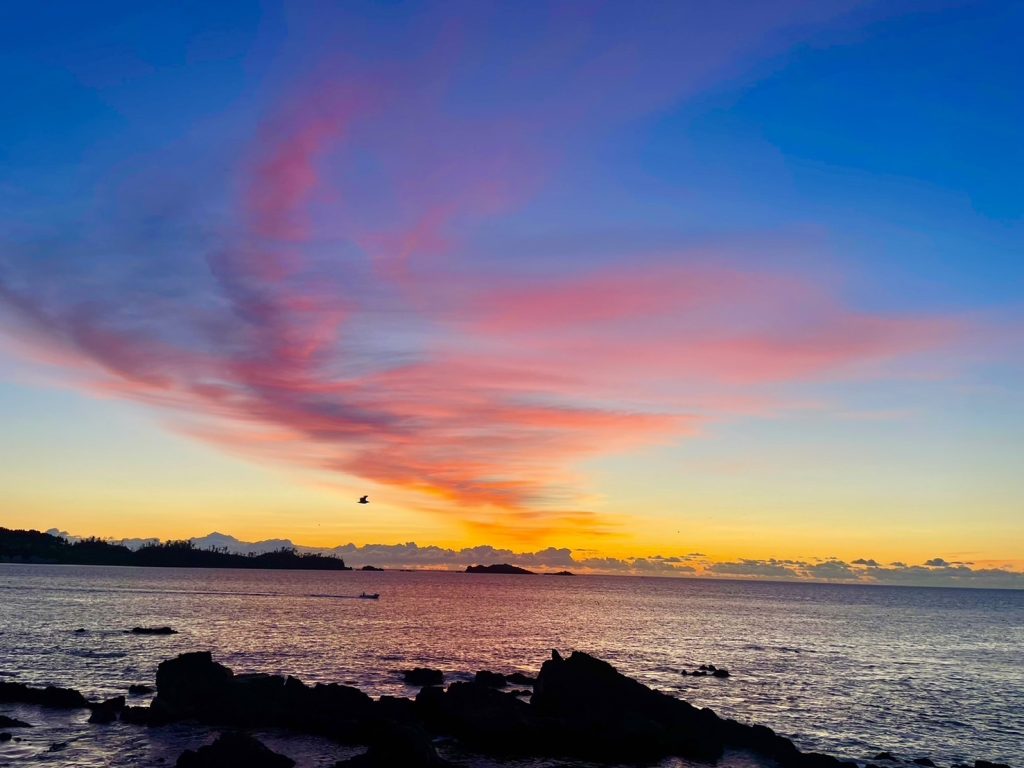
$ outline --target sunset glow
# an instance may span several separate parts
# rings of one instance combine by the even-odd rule
[[[1,525],[117,538],[186,538],[221,531],[244,541],[283,538],[309,547],[415,543],[456,550],[483,545],[524,553],[565,548],[582,571],[769,577],[799,561],[799,578],[845,578],[830,562],[923,565],[1024,570],[1022,220],[1019,136],[993,127],[1024,124],[1019,90],[1021,9],[1005,4],[873,4],[841,1],[708,6],[665,3],[631,16],[627,4],[274,4],[140,11],[112,26],[99,15],[68,18],[46,46],[24,44],[8,29],[4,89],[14,113],[0,124],[0,497]]]

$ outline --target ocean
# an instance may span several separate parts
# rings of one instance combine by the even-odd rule
[[[307,682],[343,682],[375,694],[414,696],[398,672],[415,665],[441,668],[448,680],[469,679],[478,669],[535,674],[552,649],[590,652],[648,685],[742,721],[766,724],[804,748],[862,761],[885,749],[905,758],[929,757],[941,766],[983,758],[1024,768],[1024,591],[978,590],[594,576],[514,576],[429,572],[323,572],[168,569],[0,564],[0,679],[75,687],[92,698],[124,694],[132,683],[153,683],[158,662],[189,650],[212,650],[215,659],[239,672],[291,673]],[[180,750],[202,744],[209,732],[180,726],[147,729],[126,724],[87,726],[87,712],[62,713],[0,703],[0,714],[15,715],[39,726],[0,746],[0,762],[87,766],[172,765]],[[304,766],[325,766],[362,750],[334,745],[319,739],[269,732],[260,737]],[[445,753],[466,765],[544,766],[565,761],[491,761],[447,747]],[[682,675],[704,663],[730,669],[728,679]],[[127,633],[134,626],[162,626],[179,630],[174,636],[140,636]],[[381,593],[378,601],[354,599],[362,591]]]

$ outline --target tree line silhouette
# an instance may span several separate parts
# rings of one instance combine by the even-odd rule
[[[260,554],[240,554],[228,552],[227,547],[200,549],[190,540],[177,540],[145,545],[136,550],[92,536],[70,542],[67,538],[33,530],[14,530],[0,527],[0,562],[18,563],[101,565],[168,567],[328,570],[350,570],[342,558],[314,553],[300,553],[293,548],[285,548]]]

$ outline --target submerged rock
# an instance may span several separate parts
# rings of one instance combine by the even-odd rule
[[[137,626],[130,630],[130,634],[143,635],[168,635],[177,634],[178,632],[169,626],[153,627],[139,627]]]
[[[212,744],[201,747],[197,750],[187,750],[181,754],[175,764],[177,768],[290,768],[295,765],[295,761],[286,756],[272,751],[257,739],[242,733],[223,733]]]
[[[442,671],[434,669],[421,667],[418,667],[410,670],[406,670],[403,674],[404,682],[411,685],[418,686],[443,685],[444,680],[444,675]]]

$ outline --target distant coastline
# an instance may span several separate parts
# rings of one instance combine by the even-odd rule
[[[316,570],[352,570],[341,557],[312,553],[302,553],[286,548],[260,554],[242,555],[215,548],[201,549],[188,540],[149,544],[135,550],[97,538],[87,538],[72,542],[65,538],[34,530],[16,530],[0,528],[0,563],[92,565],[163,567]]]

